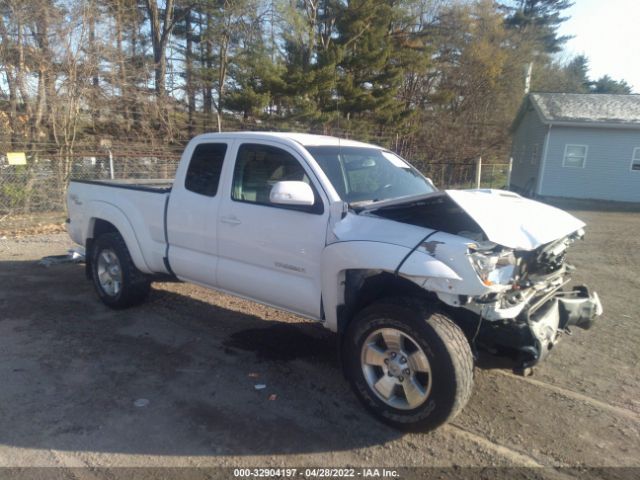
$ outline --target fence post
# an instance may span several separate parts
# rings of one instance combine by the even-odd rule
[[[481,178],[482,162],[482,158],[478,157],[476,165],[476,188],[479,189],[481,188]]]
[[[106,138],[101,138],[99,144],[100,148],[104,149],[108,152],[109,158],[110,179],[113,180],[115,176],[114,175],[114,168],[113,157],[111,149],[112,147],[112,143],[110,139]]]
[[[108,149],[109,159],[110,175],[110,179],[113,180],[114,178],[114,166],[113,157],[111,149]]]
[[[506,184],[506,189],[508,190],[510,189],[511,177],[512,173],[513,157],[510,157],[508,166]]]

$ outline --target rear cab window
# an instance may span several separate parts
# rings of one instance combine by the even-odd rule
[[[185,182],[185,188],[190,191],[199,194],[211,197],[216,196],[218,189],[223,164],[227,149],[227,143],[205,143],[197,145],[192,155],[186,175]]]

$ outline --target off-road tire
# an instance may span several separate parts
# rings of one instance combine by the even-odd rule
[[[342,351],[345,373],[356,395],[368,410],[380,420],[398,429],[412,431],[425,431],[432,430],[451,420],[464,408],[472,393],[474,364],[469,342],[461,330],[450,318],[421,301],[408,298],[392,298],[379,301],[365,308],[357,314],[347,329]],[[378,397],[366,381],[362,366],[361,355],[363,344],[371,333],[381,328],[393,328],[407,334],[416,342],[426,355],[431,367],[431,390],[425,402],[416,408],[410,410],[393,408]]]
[[[148,277],[137,269],[133,262],[125,242],[121,235],[117,232],[110,232],[101,235],[93,242],[91,254],[91,266],[92,280],[97,293],[104,304],[114,309],[123,309],[140,304],[146,299],[150,291],[151,282]],[[119,262],[122,274],[122,284],[118,294],[110,295],[101,285],[98,276],[98,258],[105,249],[114,252]]]

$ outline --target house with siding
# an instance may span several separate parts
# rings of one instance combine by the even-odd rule
[[[525,99],[512,126],[512,155],[513,161],[510,188],[529,196],[535,196],[594,199],[630,202],[640,202],[640,95],[541,93],[531,93]]]

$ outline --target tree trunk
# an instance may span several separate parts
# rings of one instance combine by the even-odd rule
[[[154,52],[154,73],[155,89],[157,96],[161,102],[165,102],[166,91],[165,87],[166,73],[166,59],[163,51],[158,50]]]
[[[9,72],[9,68],[7,65],[5,69],[6,81],[8,86],[9,92],[9,115],[11,130],[11,146],[13,150],[16,147],[18,142],[18,137],[17,127],[18,123],[17,118],[17,99],[16,88],[12,77]]]
[[[125,80],[130,96],[133,110],[132,112],[133,128],[138,131],[141,131],[142,121],[142,114],[138,90],[138,82],[135,80],[142,76],[139,67],[130,74],[131,84],[126,82],[127,78],[125,76]],[[140,24],[134,20],[132,29],[131,29],[130,52],[130,57],[136,61],[138,54],[138,36]],[[124,102],[128,102],[127,97],[126,96]]]
[[[173,20],[174,12],[174,0],[166,0],[166,4],[162,21],[161,22],[159,7],[155,0],[146,0],[147,11],[149,15],[151,31],[151,38],[153,50],[155,81],[155,87],[156,93],[159,98],[164,99],[165,94],[166,68],[166,49],[168,41],[174,26]]]
[[[158,5],[155,0],[146,0],[146,4],[149,15],[151,30],[151,38],[153,50],[154,66],[154,76],[157,108],[159,115],[160,127],[163,131],[165,135],[171,135],[171,119],[169,115],[168,102],[166,95],[166,51],[169,38],[175,25],[174,20],[174,0],[166,0],[162,21]]]
[[[89,45],[88,49],[89,53],[89,68],[93,69],[92,82],[92,87],[90,97],[90,101],[91,115],[94,132],[96,132],[96,125],[99,119],[98,116],[99,108],[97,104],[99,95],[98,96],[99,82],[99,62],[96,45],[96,35],[95,31],[96,27],[96,21],[95,19],[97,11],[95,4],[92,0],[90,3],[88,14],[88,27],[89,33],[88,37]]]
[[[17,28],[18,32],[17,36],[18,58],[18,63],[15,76],[17,87],[26,109],[27,118],[32,119],[32,106],[30,97],[26,86],[25,77],[25,70],[26,72],[23,37],[23,24],[18,20]]]
[[[186,88],[188,108],[188,134],[190,138],[194,135],[194,123],[195,101],[195,93],[193,73],[193,36],[191,18],[191,12],[189,9],[186,14],[185,21],[186,49],[185,57],[186,77]]]
[[[223,104],[228,63],[229,44],[231,40],[227,28],[227,32],[223,33],[219,48],[219,54],[218,77],[217,81],[218,85],[218,98],[216,103],[215,101],[217,124],[218,132],[222,132],[222,116]]]
[[[203,108],[205,116],[205,121],[207,124],[205,128],[208,128],[212,118],[213,91],[210,73],[213,67],[212,62],[212,51],[211,28],[211,15],[208,11],[206,14],[206,26],[204,44],[204,62],[205,72],[203,86],[204,103]]]
[[[123,18],[122,11],[123,9],[122,0],[117,0],[116,5],[115,25],[116,31],[115,37],[116,39],[117,59],[118,65],[118,82],[117,84],[120,95],[123,114],[125,121],[124,130],[129,133],[131,126],[131,117],[129,107],[129,90],[126,79],[126,73],[125,54],[123,48]],[[130,94],[134,94],[132,88]]]

